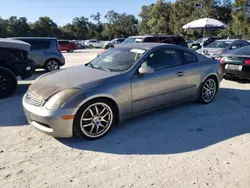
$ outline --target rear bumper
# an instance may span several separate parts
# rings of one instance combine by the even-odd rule
[[[235,70],[230,70],[223,68],[224,76],[237,77],[243,78],[246,79],[250,79],[250,66],[243,66],[242,70],[241,71]]]
[[[30,77],[34,74],[36,67],[36,63],[32,60],[30,60],[28,61],[16,64],[17,66],[15,68],[17,74],[23,79],[25,79]]]
[[[60,66],[66,65],[65,64],[65,60],[64,56],[61,56],[59,59]]]

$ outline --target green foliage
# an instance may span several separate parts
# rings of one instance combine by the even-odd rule
[[[106,21],[102,22],[102,15],[98,12],[90,16],[90,18],[83,17],[77,17],[72,20],[72,22],[60,27],[49,17],[40,17],[35,23],[29,23],[25,17],[18,18],[13,16],[8,19],[4,19],[0,18],[0,37],[27,36],[46,36],[55,37],[63,39],[87,39],[91,38],[104,39],[110,39],[118,37],[126,37],[139,34],[161,33],[174,34],[181,34],[188,38],[196,38],[202,36],[202,30],[197,30],[193,31],[189,30],[186,31],[182,29],[183,25],[196,19],[203,17],[215,18],[231,26],[227,29],[219,31],[208,31],[206,35],[216,35],[245,38],[246,39],[250,39],[250,21],[249,17],[250,13],[250,0],[235,0],[233,4],[231,0],[179,0],[173,1],[157,0],[154,4],[144,5],[139,14],[139,20],[133,15],[125,13],[118,13],[111,9],[104,17]]]

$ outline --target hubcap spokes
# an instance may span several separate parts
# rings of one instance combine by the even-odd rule
[[[216,84],[214,80],[212,79],[210,79],[206,81],[203,87],[202,92],[202,97],[205,102],[209,102],[213,99],[216,92]]]
[[[81,119],[81,130],[88,136],[92,137],[96,137],[100,136],[106,132],[108,130],[112,123],[113,115],[111,110],[110,107],[103,103],[96,103],[98,104],[94,104],[88,107],[84,112]]]
[[[58,63],[54,61],[50,61],[48,64],[48,69],[51,71],[59,69],[58,68]]]

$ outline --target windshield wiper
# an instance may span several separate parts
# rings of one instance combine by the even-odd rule
[[[93,68],[100,69],[106,71],[110,71],[108,72],[112,71],[110,69],[99,66],[95,66],[90,63],[90,66]]]

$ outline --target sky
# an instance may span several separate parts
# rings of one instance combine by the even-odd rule
[[[9,16],[25,17],[31,22],[36,21],[39,17],[44,16],[48,16],[52,18],[54,22],[55,22],[60,26],[64,25],[71,22],[74,17],[78,17],[83,16],[88,17],[93,14],[100,12],[103,17],[109,10],[113,10],[116,12],[121,13],[125,12],[129,14],[133,14],[136,16],[138,16],[142,6],[151,4],[156,2],[156,0],[0,0],[1,7],[0,16],[5,19],[11,17]]]

